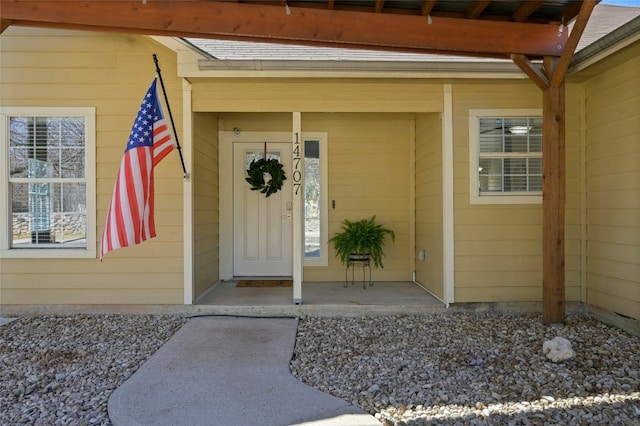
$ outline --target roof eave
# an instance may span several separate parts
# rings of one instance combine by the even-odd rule
[[[575,53],[568,71],[568,75],[572,75],[586,68],[637,41],[640,40],[640,15],[595,42]]]
[[[190,77],[253,77],[257,76],[268,77],[324,77],[329,78],[342,77],[359,78],[368,77],[383,78],[387,77],[392,78],[527,78],[516,65],[508,61],[471,62],[467,61],[433,61],[429,62],[413,61],[363,61],[325,60],[209,60],[203,59],[198,61],[199,75]]]

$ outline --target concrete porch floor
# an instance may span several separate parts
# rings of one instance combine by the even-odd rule
[[[363,289],[361,280],[344,287],[344,282],[302,282],[302,305],[293,305],[293,287],[266,288],[246,287],[235,287],[239,279],[217,282],[194,303],[201,312],[217,308],[231,313],[240,311],[253,310],[263,314],[268,313],[288,315],[297,315],[305,313],[322,314],[347,314],[352,313],[356,315],[369,314],[398,314],[417,313],[445,309],[444,304],[418,285],[410,282],[375,282],[373,286],[368,285]]]

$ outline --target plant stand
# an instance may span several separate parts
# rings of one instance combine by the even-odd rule
[[[352,277],[351,284],[353,285],[355,282],[355,270],[356,266],[361,266],[363,271],[363,279],[362,281],[363,289],[366,289],[366,268],[370,269],[369,270],[369,286],[373,286],[373,283],[371,273],[370,259],[369,254],[364,254],[352,253],[349,258],[345,272],[345,283],[344,287],[348,287],[348,271],[351,266],[352,272]]]

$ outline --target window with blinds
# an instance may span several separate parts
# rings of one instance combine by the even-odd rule
[[[537,115],[510,115],[505,114],[474,115],[470,121],[470,169],[472,185],[471,190],[472,203],[496,202],[498,203],[539,202],[542,192],[542,117]]]
[[[492,117],[488,118],[480,118],[479,153],[479,193],[493,193],[528,194],[542,191],[542,119],[538,117],[518,117],[514,118],[502,117]]]
[[[1,203],[9,214],[8,228],[2,229],[2,242],[0,250],[7,250],[20,257],[47,257],[55,251],[59,253],[65,250],[79,250],[83,252],[64,257],[87,257],[94,252],[94,209],[93,156],[94,108],[5,108],[2,112],[3,136],[1,145],[4,152],[8,153],[8,174],[5,181],[5,197]]]

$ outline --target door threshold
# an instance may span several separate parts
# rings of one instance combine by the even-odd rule
[[[245,280],[293,280],[292,276],[234,276],[234,277],[228,280],[224,280],[227,282],[233,282]]]

